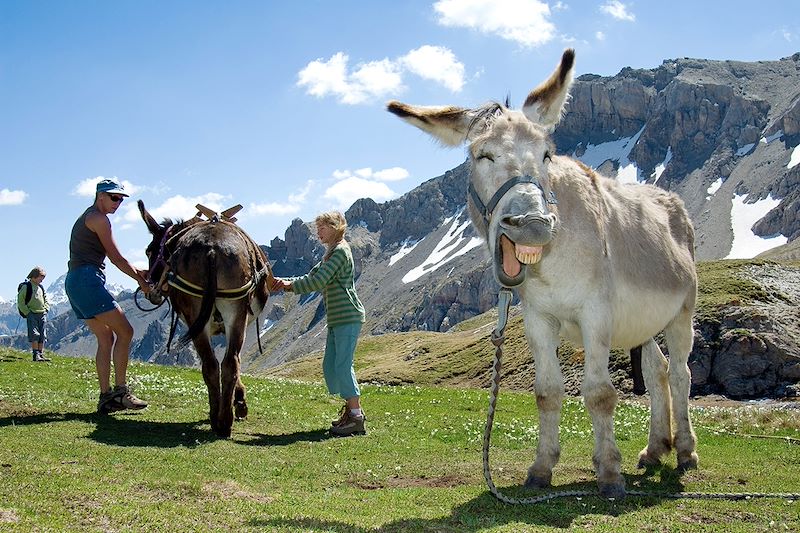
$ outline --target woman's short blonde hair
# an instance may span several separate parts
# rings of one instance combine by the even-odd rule
[[[315,223],[318,225],[326,225],[334,229],[336,233],[336,241],[341,241],[344,237],[347,226],[347,222],[343,214],[338,211],[329,211],[318,215],[315,219]]]
[[[27,277],[27,279],[32,279],[37,278],[40,276],[42,276],[46,275],[45,269],[43,267],[37,266],[32,269]]]

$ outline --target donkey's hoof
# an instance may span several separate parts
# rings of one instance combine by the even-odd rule
[[[529,472],[525,482],[525,487],[529,489],[538,489],[549,488],[551,485],[552,475],[544,476],[535,475]]]
[[[235,401],[234,404],[234,411],[236,420],[241,420],[246,418],[248,414],[248,409],[247,405],[245,401]]]
[[[647,469],[657,467],[662,463],[658,457],[653,457],[644,452],[642,452],[639,457],[639,460],[637,464],[637,469]]]
[[[622,499],[626,496],[625,486],[623,482],[622,484],[616,483],[604,483],[598,482],[599,493],[601,497],[609,499]]]
[[[689,470],[697,469],[698,465],[698,459],[697,455],[693,453],[689,458],[678,462],[677,471],[682,474]]]
[[[229,427],[227,428],[217,428],[215,431],[216,435],[220,438],[225,439],[230,438],[232,431],[233,430]]]

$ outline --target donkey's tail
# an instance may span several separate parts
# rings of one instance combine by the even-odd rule
[[[187,331],[179,340],[180,345],[186,345],[201,333],[210,319],[213,311],[217,294],[217,259],[215,250],[211,249],[208,254],[206,271],[208,276],[207,284],[203,293],[199,314]]]

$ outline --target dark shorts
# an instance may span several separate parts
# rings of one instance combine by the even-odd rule
[[[103,313],[120,307],[105,287],[105,276],[101,269],[90,265],[85,265],[69,271],[65,280],[65,289],[73,310],[79,319],[89,319]]]
[[[29,312],[26,318],[27,324],[28,341],[30,342],[45,343],[45,313],[37,313]]]

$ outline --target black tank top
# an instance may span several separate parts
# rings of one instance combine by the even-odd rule
[[[86,225],[86,218],[89,213],[97,210],[93,204],[79,217],[72,228],[69,246],[70,254],[68,265],[68,270],[72,270],[81,266],[88,265],[96,266],[101,269],[105,268],[104,261],[106,257],[106,252],[97,234],[91,230]]]

